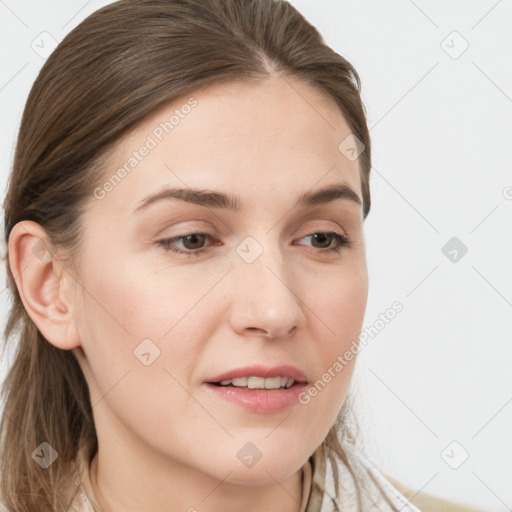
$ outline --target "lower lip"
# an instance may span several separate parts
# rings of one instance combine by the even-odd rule
[[[226,386],[221,386],[205,383],[206,387],[218,397],[226,401],[237,405],[248,410],[259,413],[274,413],[282,411],[297,403],[299,395],[307,387],[307,383],[296,383],[289,388],[282,388],[269,390],[265,389],[252,389],[240,387]]]

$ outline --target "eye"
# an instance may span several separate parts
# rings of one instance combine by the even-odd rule
[[[185,256],[198,256],[208,250],[208,249],[201,245],[205,238],[212,239],[212,235],[205,233],[192,233],[183,235],[168,239],[161,240],[157,242],[157,245],[163,247],[164,251],[166,252],[170,251],[177,254]],[[184,240],[185,248],[187,250],[182,250],[174,247],[178,241]]]
[[[345,235],[340,234],[336,232],[317,232],[302,238],[310,238],[316,243],[320,243],[322,246],[327,240],[327,248],[320,248],[317,252],[336,252],[340,251],[343,247],[351,245],[351,240]]]

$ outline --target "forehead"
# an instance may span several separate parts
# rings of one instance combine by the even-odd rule
[[[134,210],[142,198],[166,186],[195,187],[227,191],[256,202],[273,198],[283,201],[285,195],[296,196],[313,187],[342,182],[346,183],[361,197],[358,160],[350,161],[340,152],[339,145],[351,132],[347,122],[332,99],[326,97],[308,84],[296,78],[274,75],[259,83],[229,83],[215,84],[182,96],[147,118],[121,140],[115,148],[103,184],[114,176],[114,183],[100,206],[113,208],[126,214]]]

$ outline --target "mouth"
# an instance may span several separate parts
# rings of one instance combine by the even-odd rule
[[[297,402],[299,394],[307,387],[307,381],[303,372],[294,367],[288,366],[283,366],[272,368],[268,368],[261,366],[252,366],[254,367],[242,368],[224,373],[204,382],[208,390],[215,396],[227,402],[258,413],[274,413],[286,409]]]
[[[274,389],[289,388],[295,384],[295,380],[293,378],[285,377],[279,377],[266,378],[254,376],[247,377],[243,377],[223,380],[219,382],[211,382],[210,384],[222,387],[235,387],[253,389],[265,389],[269,390]]]
[[[218,386],[223,386],[242,387],[250,389],[273,389],[288,388],[297,383],[302,384],[307,382],[306,376],[302,371],[295,367],[287,365],[283,365],[275,367],[267,367],[260,365],[253,365],[253,366],[235,369],[218,375],[207,380],[206,383]]]

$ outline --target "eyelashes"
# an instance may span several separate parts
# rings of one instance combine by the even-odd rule
[[[156,244],[166,252],[170,252],[184,257],[199,256],[212,250],[212,245],[207,246],[194,249],[181,249],[177,247],[177,242],[182,241],[192,242],[192,244],[197,243],[197,239],[201,240],[203,238],[211,240],[215,238],[208,233],[196,232],[157,241]],[[303,239],[310,238],[317,241],[320,237],[320,244],[325,238],[333,240],[326,248],[312,248],[317,252],[321,254],[326,253],[330,254],[339,252],[344,247],[350,246],[352,242],[347,236],[336,232],[322,231],[318,231],[303,237]]]
[[[198,237],[205,237],[209,239],[213,239],[212,235],[205,233],[192,233],[183,235],[172,238],[161,240],[157,242],[157,245],[162,247],[165,252],[170,252],[185,256],[198,256],[208,251],[210,247],[204,247],[194,250],[185,250],[185,251],[178,249],[174,246],[177,241],[187,239],[193,239]]]

